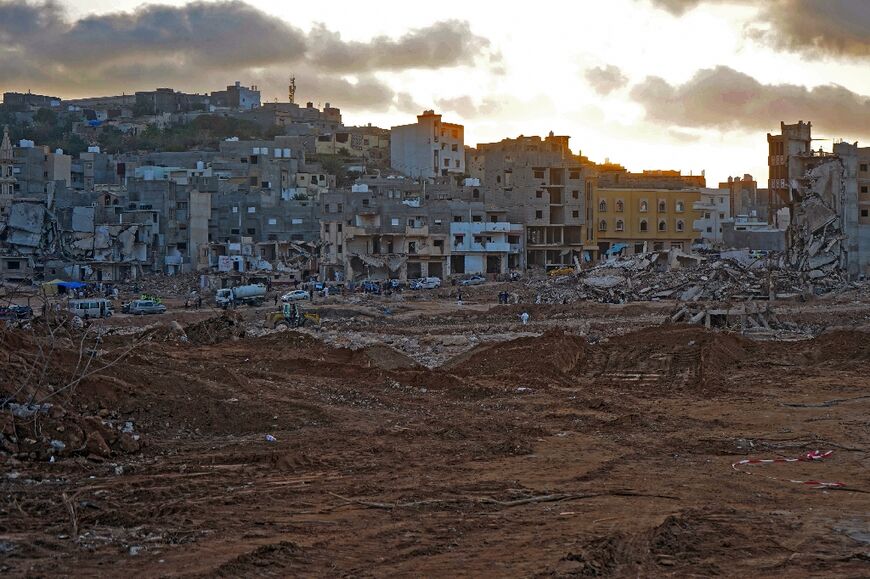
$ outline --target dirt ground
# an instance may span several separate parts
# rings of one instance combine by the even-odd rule
[[[8,576],[278,577],[295,576],[699,576],[856,577],[870,575],[870,334],[870,303],[847,299],[778,305],[781,318],[813,329],[814,339],[755,341],[735,334],[664,323],[674,304],[493,306],[484,289],[461,306],[449,299],[314,303],[324,320],[322,328],[272,333],[257,325],[269,309],[241,309],[229,320],[209,311],[140,318],[117,316],[103,323],[116,330],[101,337],[35,323],[33,329],[0,331],[0,394],[34,406],[7,406],[0,421],[0,572]],[[740,460],[803,457],[815,450],[833,452],[823,458],[731,466]],[[525,307],[533,318],[527,327],[518,320]],[[184,332],[165,323],[177,319]]]

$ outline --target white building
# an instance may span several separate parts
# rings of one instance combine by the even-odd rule
[[[431,110],[427,110],[417,117],[418,121],[414,124],[391,127],[391,167],[409,177],[429,179],[450,174],[463,174],[465,170],[464,125],[442,122],[442,116]]]
[[[731,221],[732,217],[730,213],[730,191],[726,189],[702,188],[700,192],[700,200],[693,204],[693,209],[700,212],[700,218],[694,221],[693,230],[699,233],[698,237],[710,241],[721,242],[723,238],[723,223]]]
[[[451,242],[451,274],[503,274],[511,270],[524,268],[523,258],[524,254],[523,242],[524,236],[522,225],[505,222],[451,222],[450,226]]]

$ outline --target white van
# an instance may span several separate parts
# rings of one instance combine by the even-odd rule
[[[97,318],[109,318],[113,314],[112,305],[109,300],[101,298],[89,298],[85,299],[70,300],[69,304],[69,312],[82,318],[86,317],[90,319]]]

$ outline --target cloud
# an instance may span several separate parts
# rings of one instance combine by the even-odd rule
[[[683,85],[672,85],[660,77],[651,76],[632,88],[630,96],[645,108],[647,120],[664,124],[686,127],[703,127],[724,130],[740,129],[765,130],[778,126],[779,121],[811,120],[820,130],[835,136],[870,136],[870,97],[858,94],[836,84],[818,86],[814,88],[790,84],[769,85],[761,83],[752,77],[725,66],[700,70]]]
[[[335,103],[361,102],[366,95],[380,102],[391,102],[395,94],[372,75],[378,72],[421,68],[434,69],[498,61],[498,54],[489,50],[489,40],[474,34],[467,22],[448,20],[410,31],[395,39],[380,35],[366,42],[348,42],[321,25],[307,32],[239,0],[212,2],[196,1],[180,6],[146,5],[134,11],[93,15],[71,20],[56,0],[0,0],[0,82],[5,90],[35,89],[55,93],[90,94],[142,90],[178,83],[172,87],[184,90],[215,90],[240,77],[251,83],[254,78],[282,79],[279,83],[267,79],[259,87],[278,86],[282,95],[289,71],[294,71],[302,86],[323,88]],[[350,74],[363,81],[353,82],[343,77]],[[219,79],[217,85],[204,83]]]
[[[619,68],[613,65],[606,65],[608,66],[592,68],[585,71],[585,78],[596,92],[602,95],[606,95],[627,85],[628,79]]]
[[[495,113],[501,108],[501,104],[496,100],[487,98],[479,103],[475,103],[473,99],[467,95],[457,97],[440,99],[436,99],[435,103],[440,110],[456,113],[465,119],[469,119],[481,116]]]
[[[870,5],[867,0],[649,0],[656,6],[676,16],[680,16],[702,4],[736,4],[757,6],[756,22],[764,26],[750,26],[747,30],[747,36],[782,50],[804,54],[813,57],[827,56],[853,58],[870,58]]]

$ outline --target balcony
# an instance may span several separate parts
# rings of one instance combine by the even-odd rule
[[[419,226],[406,226],[405,231],[405,235],[409,237],[425,237],[429,236],[429,225],[421,225]]]

